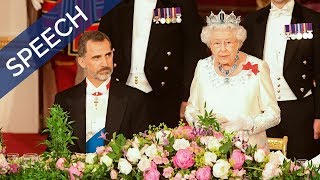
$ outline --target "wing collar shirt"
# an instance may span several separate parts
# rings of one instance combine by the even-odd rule
[[[267,62],[270,68],[270,73],[272,81],[278,101],[282,101],[295,100],[297,99],[293,92],[290,88],[283,75],[283,71],[285,52],[286,50],[287,40],[285,36],[285,28],[284,30],[285,25],[289,25],[291,23],[292,15],[293,10],[295,2],[294,0],[290,0],[281,10],[272,3],[271,2],[271,7],[267,25],[264,49],[264,55],[263,59]],[[311,91],[306,95],[306,96],[310,95]]]
[[[131,66],[130,73],[127,80],[127,85],[138,89],[146,93],[153,91],[146,77],[144,70],[146,55],[152,22],[153,14],[153,10],[155,9],[157,0],[135,0],[134,5],[133,29],[132,40],[132,52]]]
[[[105,128],[107,112],[108,102],[109,96],[110,78],[104,82],[98,87],[95,87],[86,77],[86,85],[87,83],[86,90],[86,141],[87,141],[97,133],[101,131],[104,127]]]

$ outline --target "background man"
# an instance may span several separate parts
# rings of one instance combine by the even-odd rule
[[[315,140],[320,137],[320,53],[319,49],[320,45],[320,14],[312,10],[305,8],[293,0],[271,0],[271,4],[264,8],[246,17],[244,25],[247,30],[248,37],[243,46],[244,51],[266,61],[270,65],[271,76],[281,113],[281,121],[279,125],[266,131],[269,137],[281,137],[285,135],[289,136],[288,149],[288,157],[293,158],[305,158],[310,159],[319,153],[319,141]]]
[[[179,118],[183,118],[185,109],[189,95],[190,87],[196,64],[199,59],[206,57],[205,45],[200,42],[201,23],[201,19],[198,14],[195,0],[124,0],[101,19],[99,30],[106,33],[111,39],[114,44],[115,50],[115,70],[113,78],[121,83],[124,83],[143,92],[147,100],[145,102],[148,106],[151,114],[152,124],[158,124],[163,121],[172,128],[178,124]]]

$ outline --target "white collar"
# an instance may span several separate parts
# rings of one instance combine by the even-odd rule
[[[100,92],[102,94],[106,94],[108,92],[109,88],[106,86],[110,86],[108,84],[110,83],[111,77],[110,77],[105,81],[98,87],[96,87],[92,84],[88,78],[86,78],[86,88],[87,94],[92,95],[93,93]]]
[[[295,1],[293,0],[289,0],[285,5],[283,8],[279,9],[276,5],[271,2],[271,7],[270,11],[271,13],[273,12],[280,11],[284,11],[291,15],[293,11],[295,3]]]

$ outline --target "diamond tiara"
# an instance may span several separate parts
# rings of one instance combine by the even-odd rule
[[[233,12],[230,14],[229,15],[227,14],[222,10],[221,10],[218,15],[214,15],[214,14],[212,11],[209,17],[208,15],[206,18],[206,21],[208,26],[219,24],[230,24],[239,25],[240,21],[241,22],[240,18],[241,18],[240,16],[236,17]]]

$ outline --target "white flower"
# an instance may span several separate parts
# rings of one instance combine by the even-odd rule
[[[94,164],[94,158],[98,155],[95,153],[87,153],[86,155],[85,162],[89,164]]]
[[[264,150],[260,149],[258,149],[254,154],[254,158],[256,162],[260,163],[264,161],[266,155]]]
[[[207,145],[209,140],[209,136],[204,136],[200,138],[200,140],[201,144],[206,145]]]
[[[157,148],[155,144],[152,144],[152,145],[146,148],[145,153],[149,158],[153,159],[157,154]]]
[[[234,143],[235,147],[239,148],[237,149],[242,149],[243,148],[242,145],[243,145],[241,141],[237,141]]]
[[[213,162],[216,162],[217,158],[217,155],[215,153],[209,152],[205,152],[204,157],[205,165],[213,166]]]
[[[166,130],[162,131],[158,131],[156,134],[156,139],[159,143],[159,144],[163,145],[165,139],[167,139],[168,135],[169,137],[170,131]]]
[[[139,170],[143,172],[147,169],[151,167],[151,162],[150,158],[149,160],[147,156],[143,155],[137,166],[138,166]]]
[[[110,167],[111,166],[113,161],[108,155],[104,154],[101,158],[100,156],[100,163],[102,164],[103,163],[108,167]]]
[[[213,177],[214,175],[216,178],[227,179],[228,179],[228,174],[230,167],[230,165],[226,160],[220,159],[218,160],[217,161],[212,168]]]
[[[129,148],[127,152],[126,156],[129,161],[133,163],[137,163],[140,158],[141,160],[141,155],[139,149],[137,148]]]
[[[282,173],[281,169],[277,166],[279,165],[274,164],[271,162],[270,162],[266,164],[264,169],[262,173],[263,179],[264,180],[269,180],[273,178],[274,177],[281,175]]]
[[[218,139],[212,136],[210,136],[208,141],[207,148],[212,151],[214,150],[218,150],[221,146],[221,144]]]
[[[134,139],[132,143],[132,147],[137,148],[139,148],[140,144],[140,140],[136,137],[134,137]]]
[[[269,158],[269,162],[270,162],[278,166],[278,165],[282,165],[284,160],[287,158],[282,154],[282,152],[281,151],[278,151],[274,152],[270,152],[268,156]]]
[[[189,141],[183,138],[181,139],[176,139],[172,147],[177,151],[181,149],[185,149],[189,147],[190,147],[190,145]]]
[[[122,158],[119,159],[118,168],[120,173],[127,175],[132,171],[132,166],[126,159]]]

